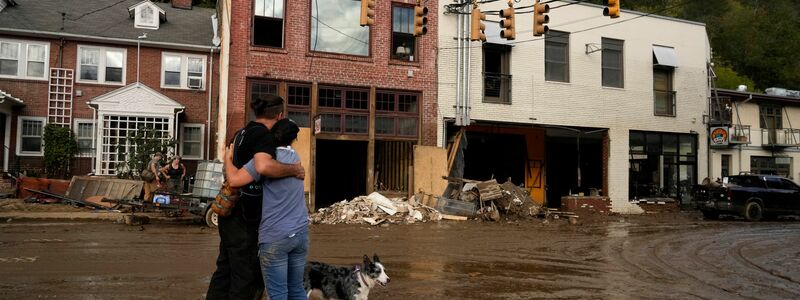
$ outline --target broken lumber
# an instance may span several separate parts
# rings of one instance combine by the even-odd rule
[[[458,216],[452,215],[442,214],[442,219],[449,220],[463,221],[468,220],[468,218],[463,216]]]

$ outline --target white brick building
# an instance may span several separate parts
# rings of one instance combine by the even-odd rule
[[[800,167],[797,163],[800,159],[800,108],[800,98],[796,97],[773,95],[743,91],[717,90],[711,103],[712,118],[710,126],[712,134],[711,159],[711,177],[718,178],[728,175],[734,175],[744,172],[779,175],[791,178],[797,182],[800,178]],[[728,139],[725,144],[726,131]]]
[[[710,59],[710,48],[704,24],[623,10],[621,18],[611,19],[602,15],[603,7],[589,4],[564,5],[570,2],[550,2],[550,34],[540,37],[533,37],[533,13],[519,14],[532,9],[517,9],[515,41],[499,39],[499,15],[490,13],[507,7],[506,1],[479,4],[482,11],[488,12],[486,27],[487,43],[471,42],[469,49],[468,101],[463,104],[469,116],[465,177],[496,177],[502,182],[509,176],[517,184],[526,184],[537,202],[547,199],[550,206],[556,206],[561,196],[585,192],[594,187],[611,198],[614,212],[638,212],[638,207],[629,204],[629,200],[647,198],[675,198],[687,203],[690,198],[688,188],[708,175],[707,129],[703,119],[708,110],[708,87],[707,66]],[[439,145],[443,147],[458,128],[453,123],[458,117],[459,64],[458,15],[448,12],[447,1],[440,2],[438,66],[439,88]],[[548,46],[547,58],[545,54],[546,37]]]

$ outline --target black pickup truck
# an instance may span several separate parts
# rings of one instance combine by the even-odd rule
[[[724,178],[721,184],[709,184],[698,187],[701,191],[696,191],[696,196],[702,196],[699,200],[698,207],[706,218],[715,219],[721,214],[736,215],[741,216],[750,221],[757,221],[763,218],[774,217],[782,215],[800,215],[800,187],[791,180],[786,178],[770,175],[738,175]]]

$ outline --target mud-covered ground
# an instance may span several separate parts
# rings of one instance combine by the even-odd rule
[[[389,286],[373,289],[372,299],[502,299],[571,298],[790,299],[800,299],[800,222],[782,222],[704,221],[693,213],[585,219],[578,225],[570,225],[562,220],[552,220],[545,224],[540,220],[511,223],[449,222],[379,227],[339,225],[313,225],[310,259],[345,265],[357,264],[364,254],[379,253],[392,280]],[[1,220],[0,225],[0,298],[15,299],[55,298],[65,299],[197,299],[203,297],[217,254],[218,239],[216,231],[196,225],[151,224],[142,228],[104,222],[26,222]]]

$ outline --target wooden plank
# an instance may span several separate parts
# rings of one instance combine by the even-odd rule
[[[371,85],[369,93],[369,110],[368,133],[367,166],[367,178],[366,187],[367,194],[374,192],[375,182],[375,133],[375,123],[376,101],[376,87]]]
[[[442,219],[447,220],[465,221],[469,219],[468,218],[463,216],[458,216],[452,215],[442,214]]]
[[[448,154],[447,167],[447,175],[445,176],[449,176],[451,172],[454,160],[459,147],[464,131],[462,127],[456,135],[455,134],[455,139],[453,145],[453,146]]]
[[[413,189],[416,192],[422,190],[425,194],[441,195],[447,186],[447,181],[441,178],[446,175],[447,169],[446,160],[447,154],[444,148],[429,146],[423,146],[415,145],[413,154],[414,158],[414,172],[413,176],[414,180]]]
[[[301,160],[301,164],[305,169],[306,176],[304,182],[304,192],[310,192],[311,186],[311,179],[313,171],[311,164],[311,148],[312,130],[311,128],[301,127],[297,139],[292,146],[295,149]]]
[[[316,209],[316,179],[314,175],[316,167],[316,144],[317,136],[313,134],[314,127],[312,123],[312,133],[310,145],[310,161],[309,166],[306,171],[307,172],[307,176],[310,180],[310,190],[308,208],[309,212],[314,212]],[[318,114],[318,84],[316,81],[312,83],[311,92],[311,112],[310,116],[313,123],[313,119]]]

